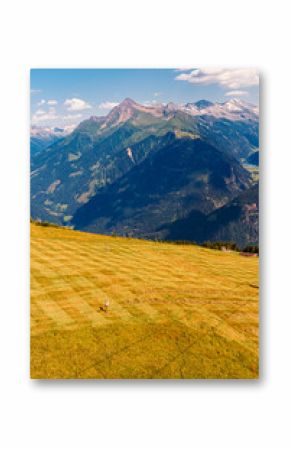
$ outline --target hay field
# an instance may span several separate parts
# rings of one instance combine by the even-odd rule
[[[190,245],[180,245],[88,234],[60,228],[44,227],[31,224],[31,378],[258,378],[258,258],[243,257],[236,253],[226,253]],[[109,298],[110,304],[108,314],[100,310],[105,298]]]

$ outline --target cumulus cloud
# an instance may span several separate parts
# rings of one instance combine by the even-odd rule
[[[36,104],[39,106],[44,105],[45,104],[45,100],[43,99],[42,99]]]
[[[84,115],[80,114],[67,114],[62,117],[63,120],[68,121],[73,121],[77,119],[79,119]]]
[[[31,121],[32,125],[43,125],[52,126],[56,124],[59,126],[63,126],[66,124],[70,126],[74,125],[80,122],[83,116],[83,113],[71,113],[69,112],[62,114],[59,113],[54,105],[58,103],[56,100],[49,100],[45,102],[44,108],[38,108],[32,116]]]
[[[154,96],[157,97],[161,95],[163,93],[161,92],[154,92]]]
[[[237,90],[232,90],[234,91],[230,91],[226,93],[225,92],[225,96],[247,96],[248,94],[248,92],[247,91]]]
[[[42,115],[46,114],[46,111],[42,109],[38,109],[37,111],[36,109],[35,115],[39,116]]]
[[[179,80],[186,81],[193,84],[201,84],[205,85],[212,84],[218,84],[223,87],[235,90],[239,89],[243,87],[258,85],[259,83],[259,76],[257,70],[252,68],[230,69],[208,68],[201,68],[192,70],[188,73],[181,73],[174,79]]]
[[[59,119],[59,117],[56,113],[55,108],[50,108],[48,112],[45,111],[40,109],[36,111],[34,115],[32,117],[32,124],[34,124],[45,121],[51,121]]]
[[[108,110],[112,109],[118,105],[119,104],[118,102],[106,101],[99,104],[99,109],[103,109]]]
[[[85,101],[81,99],[77,98],[74,98],[70,99],[66,99],[64,103],[64,104],[70,112],[71,111],[78,111],[88,109],[92,108],[91,107],[91,105]]]

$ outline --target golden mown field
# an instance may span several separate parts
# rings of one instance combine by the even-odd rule
[[[61,228],[45,227],[31,224],[31,378],[258,378],[258,258],[241,256],[237,253],[229,253],[207,249],[192,245],[180,245],[83,233]],[[107,313],[99,309],[107,297],[111,302]]]

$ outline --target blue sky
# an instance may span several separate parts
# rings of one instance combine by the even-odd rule
[[[223,102],[233,98],[239,98],[257,104],[258,100],[258,75],[256,70],[248,68],[232,69],[216,69],[212,68],[186,69],[31,69],[31,119],[33,124],[48,126],[60,126],[76,124],[92,115],[106,115],[112,107],[127,97],[131,98],[140,103],[167,103],[171,101],[177,103],[195,102],[201,99],[205,99],[215,102]]]

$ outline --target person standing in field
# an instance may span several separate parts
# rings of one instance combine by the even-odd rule
[[[109,307],[110,303],[108,298],[107,297],[104,301],[103,308],[103,309],[107,314]]]

